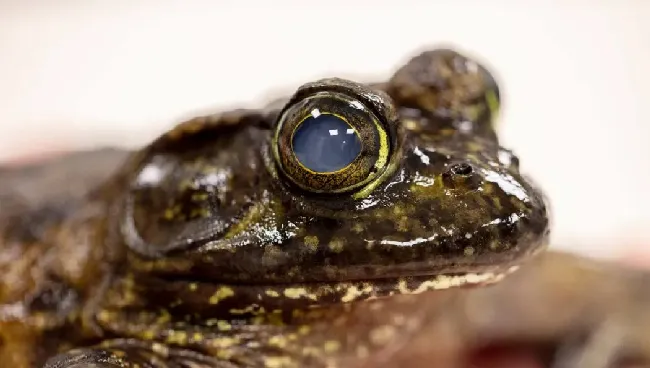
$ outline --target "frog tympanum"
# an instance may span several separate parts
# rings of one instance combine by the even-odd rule
[[[421,53],[402,66],[387,82],[364,84],[335,77],[302,84],[291,97],[261,109],[238,110],[197,118],[181,123],[139,151],[102,150],[71,154],[36,166],[0,169],[0,360],[3,367],[79,368],[84,367],[452,367],[461,364],[466,351],[494,344],[526,343],[565,367],[593,367],[650,356],[650,295],[646,290],[647,275],[569,256],[544,252],[549,240],[548,202],[538,188],[521,173],[518,157],[499,144],[494,125],[501,97],[495,79],[482,64],[454,50],[440,48]]]

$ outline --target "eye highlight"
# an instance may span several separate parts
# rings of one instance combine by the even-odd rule
[[[279,116],[272,145],[272,151],[278,168],[291,183],[304,190],[315,193],[342,193],[351,191],[364,186],[376,179],[387,167],[392,148],[391,133],[385,120],[375,108],[377,104],[388,102],[366,90],[356,91],[351,83],[345,82],[343,86],[331,85],[322,85],[318,88],[301,88]],[[374,97],[375,101],[367,100]]]

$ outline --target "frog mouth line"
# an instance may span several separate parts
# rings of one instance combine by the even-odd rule
[[[352,281],[309,283],[290,285],[272,285],[277,292],[287,298],[294,299],[308,299],[315,302],[324,301],[339,301],[344,303],[359,300],[365,300],[396,295],[415,295],[430,291],[491,284],[496,283],[517,270],[518,266],[513,266],[508,269],[500,272],[495,271],[479,273],[449,274],[441,274],[434,276],[413,276],[401,278],[389,278],[360,281]]]
[[[313,282],[274,284],[233,284],[204,281],[171,279],[165,281],[158,279],[161,285],[148,285],[146,290],[164,290],[167,295],[174,295],[180,299],[194,300],[205,308],[224,308],[235,314],[252,312],[263,306],[265,310],[283,309],[289,307],[299,307],[309,305],[327,305],[384,298],[399,295],[415,295],[431,291],[465,287],[472,287],[496,283],[517,270],[519,266],[512,266],[508,268],[476,273],[439,274],[434,276],[415,276],[366,280]]]

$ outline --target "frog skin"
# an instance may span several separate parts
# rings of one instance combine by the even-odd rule
[[[9,367],[79,368],[84,367],[461,367],[471,352],[488,346],[525,344],[558,367],[607,367],[609,363],[650,358],[648,274],[565,254],[546,252],[550,228],[548,202],[538,187],[519,172],[519,158],[499,144],[494,125],[501,98],[495,81],[484,66],[455,50],[440,47],[411,58],[387,82],[362,84],[333,77],[305,84],[291,96],[259,109],[243,109],[195,118],[178,125],[135,153],[111,149],[74,153],[36,165],[0,168],[0,362]],[[346,143],[318,133],[319,126],[347,133]],[[330,147],[324,154],[317,144],[327,141]]]

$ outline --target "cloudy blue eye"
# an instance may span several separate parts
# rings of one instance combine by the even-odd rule
[[[303,166],[311,171],[325,173],[338,171],[349,165],[358,157],[362,150],[361,142],[355,130],[343,118],[330,114],[322,114],[315,108],[309,117],[302,121],[295,131],[292,141],[293,152],[298,160]]]
[[[279,115],[270,147],[279,173],[289,187],[314,193],[325,194],[349,193],[354,197],[360,190],[376,180],[387,167],[391,151],[391,138],[384,115],[377,115],[382,112],[382,98],[363,86],[342,80],[332,79],[324,83],[318,82],[307,84],[300,88]]]

